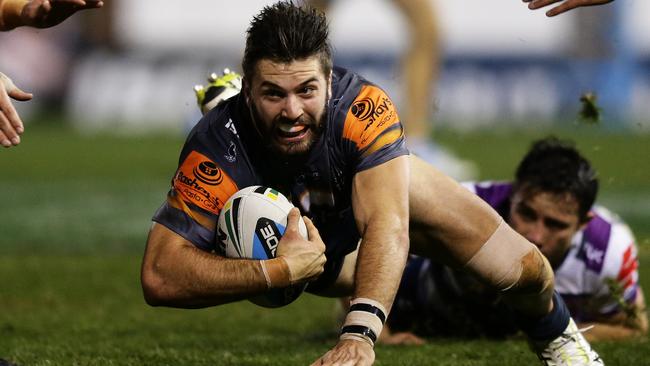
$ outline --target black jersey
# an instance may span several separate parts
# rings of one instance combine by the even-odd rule
[[[393,103],[382,90],[358,75],[341,68],[334,68],[332,81],[332,95],[328,103],[327,115],[322,134],[306,157],[299,163],[286,161],[266,149],[252,124],[249,111],[243,96],[236,96],[219,105],[204,116],[189,134],[179,158],[179,166],[174,176],[166,201],[155,214],[153,220],[167,227],[203,250],[218,252],[215,229],[220,211],[228,198],[238,190],[251,185],[269,186],[283,193],[306,215],[312,218],[326,245],[327,259],[339,258],[356,248],[359,238],[351,208],[351,187],[354,174],[408,153],[404,141],[403,129]]]

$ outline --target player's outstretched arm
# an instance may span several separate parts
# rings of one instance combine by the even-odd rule
[[[362,238],[358,254],[354,285],[355,290],[351,302],[350,310],[343,326],[340,340],[335,347],[316,361],[313,365],[372,365],[375,358],[373,347],[377,337],[381,332],[382,325],[391,308],[401,277],[408,253],[409,203],[408,197],[409,163],[408,156],[401,156],[375,167],[356,174],[353,180],[352,199],[355,219]]]
[[[193,244],[163,225],[154,223],[149,233],[141,270],[141,281],[145,299],[151,306],[165,306],[185,308],[198,308],[212,306],[243,299],[266,290],[267,286],[259,261],[230,259],[197,249]]]
[[[0,144],[5,147],[9,147],[17,145],[21,142],[19,135],[23,133],[24,129],[23,123],[11,102],[10,98],[21,101],[26,101],[32,99],[32,94],[24,92],[15,86],[11,79],[0,72]]]
[[[553,4],[560,3],[559,5],[552,7],[548,12],[547,10],[546,15],[550,17],[558,15],[568,11],[579,7],[601,5],[609,3],[615,0],[522,0],[528,4],[529,9],[535,10]]]
[[[629,305],[628,309],[609,316],[608,318],[597,322],[585,323],[578,324],[579,328],[585,328],[593,326],[589,331],[582,333],[588,341],[615,341],[635,338],[644,336],[648,334],[648,319],[643,291],[639,286],[636,299],[634,303]]]
[[[141,270],[141,280],[145,299],[151,306],[166,306],[186,308],[207,307],[244,299],[259,294],[271,288],[285,287],[291,284],[304,282],[321,274],[325,261],[324,251],[325,246],[312,223],[308,219],[304,220],[308,230],[309,240],[305,240],[298,232],[299,210],[293,209],[290,213],[289,220],[285,234],[278,244],[278,257],[264,261],[227,258],[200,250],[188,241],[163,225],[155,223],[150,231]]]
[[[28,26],[38,28],[46,28],[54,26],[60,23],[78,11],[86,9],[99,8],[103,6],[103,0],[8,0],[0,1],[0,30],[9,30],[21,26]]]

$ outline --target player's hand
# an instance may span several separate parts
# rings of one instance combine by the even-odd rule
[[[609,3],[615,0],[522,0],[528,4],[529,9],[536,9],[560,2],[562,3],[554,7],[550,10],[546,12],[546,15],[550,17],[560,14],[579,7],[601,5]]]
[[[373,365],[375,358],[375,354],[372,346],[368,343],[350,339],[339,340],[338,344],[331,350],[314,362],[311,366],[317,366],[321,365],[328,366],[360,366]]]
[[[11,102],[10,98],[21,101],[26,101],[32,99],[32,94],[24,92],[15,86],[11,79],[0,72],[0,144],[5,147],[9,147],[17,145],[21,142],[19,135],[23,133],[24,129],[23,123]]]
[[[99,8],[103,6],[103,0],[30,0],[23,8],[21,14],[21,19],[25,25],[38,28],[46,28],[54,26],[62,22],[75,13],[80,10],[87,9]]]
[[[300,213],[297,208],[293,208],[288,215],[286,231],[279,243],[277,249],[276,257],[282,257],[286,262],[290,272],[290,280],[291,284],[304,282],[315,278],[323,272],[326,259],[325,254],[325,246],[316,228],[308,217],[303,218],[307,228],[308,236],[307,241],[299,232],[298,225],[300,217]]]
[[[395,333],[387,332],[385,327],[377,341],[377,343],[388,345],[423,345],[427,342],[425,340],[410,332],[399,332]]]

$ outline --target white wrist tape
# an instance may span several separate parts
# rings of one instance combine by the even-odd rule
[[[291,285],[290,276],[291,278],[290,271],[286,262],[282,257],[275,258],[266,260],[260,260],[259,262],[265,278],[268,289],[275,288],[282,288]]]
[[[350,308],[341,331],[340,339],[352,339],[365,341],[373,346],[382,331],[384,323],[386,319],[386,311],[383,305],[375,300],[364,298],[355,298],[350,303]]]

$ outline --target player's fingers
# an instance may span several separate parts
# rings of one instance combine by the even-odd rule
[[[305,216],[303,216],[303,219],[305,223],[307,230],[308,236],[308,240],[314,242],[318,242],[322,244],[323,246],[323,251],[324,249],[324,242],[323,244],[318,230],[313,223],[312,220]]]
[[[287,216],[287,226],[286,230],[289,231],[296,231],[297,233],[298,228],[298,224],[300,216],[300,214],[299,210],[295,207],[293,207],[289,212]]]
[[[582,6],[576,3],[567,2],[555,7],[545,13],[548,17],[552,17],[566,12],[580,6]]]
[[[82,0],[48,0],[51,2],[55,4],[68,5],[85,6],[87,2],[88,1]]]
[[[34,94],[26,92],[16,87],[12,90],[8,91],[8,95],[13,99],[20,101],[28,101],[32,99]]]
[[[101,8],[104,4],[104,2],[102,1],[91,0],[87,0],[86,3],[85,8],[89,9],[94,8]]]
[[[603,5],[612,2],[613,0],[588,1],[585,0],[570,0],[550,10],[546,14],[547,16],[552,17],[563,13],[578,7],[587,6]]]
[[[6,148],[10,147],[12,146],[11,142],[7,139],[6,135],[0,129],[0,145],[1,145]]]
[[[9,147],[17,145],[20,143],[20,139],[18,135],[15,131],[13,127],[9,122],[6,116],[0,111],[0,144],[4,147]]]
[[[41,6],[39,9],[39,15],[44,15],[48,13],[52,10],[52,0],[45,0],[41,5]]]
[[[8,95],[4,93],[0,93],[0,130],[2,130],[7,138],[16,144],[20,142],[18,135],[24,131],[24,126],[18,114],[9,99]]]
[[[546,6],[563,0],[532,0],[534,1],[530,1],[528,7],[533,10]]]

